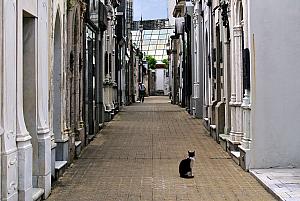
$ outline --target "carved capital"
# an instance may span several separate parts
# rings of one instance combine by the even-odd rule
[[[241,25],[239,25],[234,27],[233,28],[233,33],[234,37],[241,37],[242,36],[242,32],[243,30]]]

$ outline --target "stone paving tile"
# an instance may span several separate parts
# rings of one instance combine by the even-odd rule
[[[300,169],[294,168],[281,168],[275,169],[277,168],[272,168],[270,169],[254,169],[250,171],[259,181],[263,183],[263,184],[267,189],[278,197],[278,199],[283,200],[290,200],[288,201],[296,200],[300,201]]]
[[[199,119],[194,119],[181,108],[168,103],[168,99],[164,97],[153,97],[145,99],[145,103],[134,104],[123,109],[112,122],[110,122],[84,151],[79,159],[68,169],[64,175],[56,184],[48,201],[165,201],[210,201],[227,200],[231,201],[240,200],[244,201],[257,200],[267,201],[275,200],[249,173],[245,172],[230,159],[228,155],[207,133]],[[181,179],[178,174],[178,163],[185,157],[187,150],[196,150],[196,161],[194,171],[195,179]]]

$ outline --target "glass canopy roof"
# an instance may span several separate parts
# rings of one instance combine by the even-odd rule
[[[133,43],[136,48],[141,48],[141,40],[142,42],[142,52],[147,56],[149,55],[154,57],[157,61],[157,62],[161,62],[163,59],[167,59],[168,58],[167,51],[170,47],[169,46],[169,39],[172,34],[173,36],[174,29],[162,29],[158,30],[143,30],[142,34],[143,34],[142,40],[141,37],[141,33],[138,29],[138,31],[132,31],[132,39]]]

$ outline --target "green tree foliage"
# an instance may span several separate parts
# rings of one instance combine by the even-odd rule
[[[155,69],[155,66],[157,62],[155,58],[152,56],[148,55],[147,57],[146,55],[146,60],[150,69]]]
[[[169,62],[168,59],[163,59],[162,62],[167,65],[166,66],[167,68],[169,66]]]

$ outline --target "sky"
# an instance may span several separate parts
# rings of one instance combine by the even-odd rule
[[[140,20],[142,14],[143,20],[156,19],[167,18],[168,16],[168,1],[166,0],[133,0],[134,20]]]

